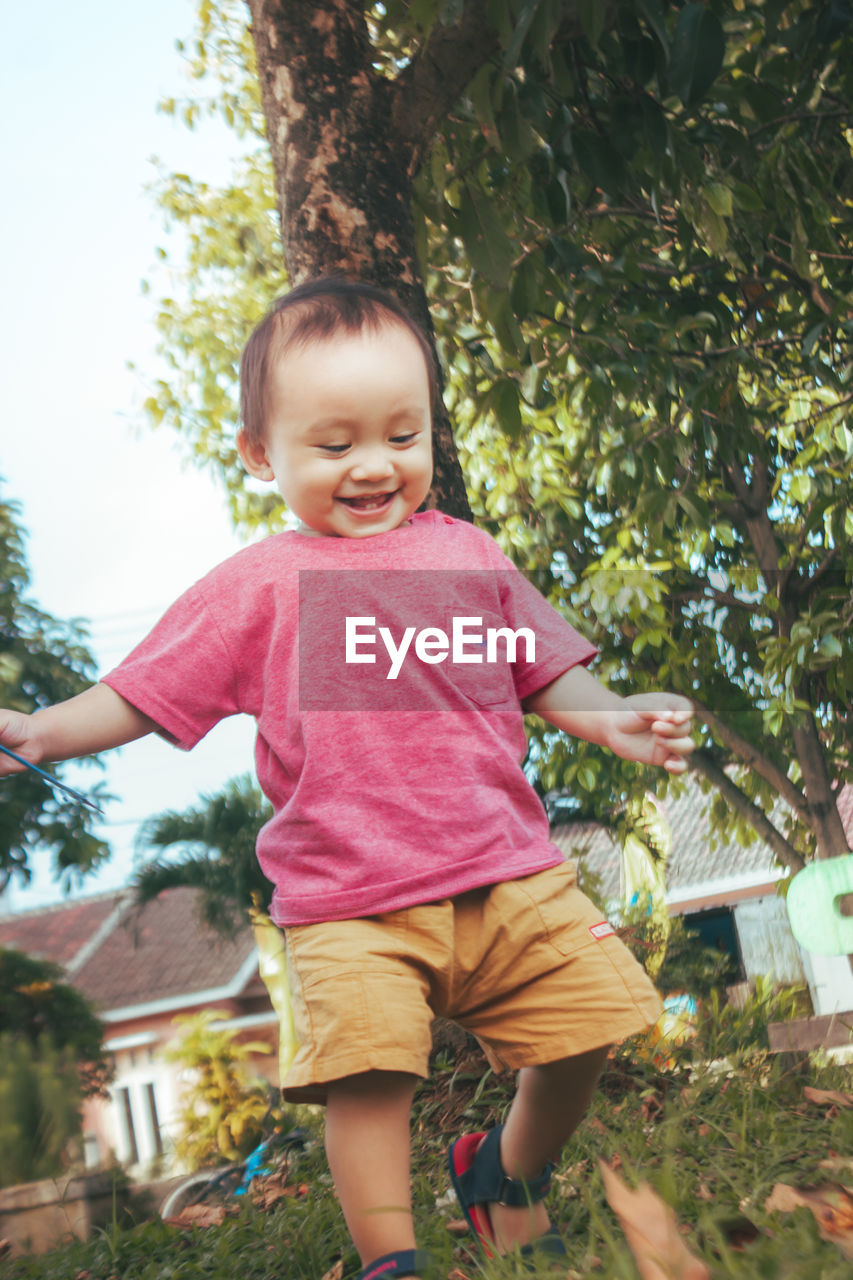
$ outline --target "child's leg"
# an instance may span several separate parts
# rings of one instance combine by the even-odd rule
[[[501,1136],[500,1153],[504,1172],[511,1178],[531,1179],[540,1175],[548,1161],[556,1160],[562,1147],[578,1125],[591,1099],[608,1051],[606,1046],[580,1055],[540,1066],[529,1067],[520,1070],[518,1088]],[[498,1247],[502,1252],[541,1236],[548,1230],[549,1222],[547,1210],[541,1202],[531,1206],[515,1207],[491,1204],[488,1211]]]
[[[344,1217],[363,1266],[388,1253],[415,1248],[415,1242],[411,1208],[410,1175],[410,1112],[417,1077],[399,1072],[372,1071],[329,1084],[326,1120],[326,1152]]]

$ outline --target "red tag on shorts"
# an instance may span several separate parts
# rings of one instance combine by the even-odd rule
[[[611,924],[606,920],[589,927],[589,931],[595,939],[601,939],[614,934],[614,930]]]

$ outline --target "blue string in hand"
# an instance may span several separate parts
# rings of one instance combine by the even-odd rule
[[[103,809],[93,801],[81,793],[8,748],[0,744],[0,751],[35,773],[53,787],[58,788],[65,792],[99,814],[103,815]]]

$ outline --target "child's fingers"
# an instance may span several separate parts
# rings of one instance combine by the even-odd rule
[[[652,730],[658,737],[674,738],[688,736],[690,731],[691,723],[690,719],[680,718],[676,720],[656,718],[651,725]]]

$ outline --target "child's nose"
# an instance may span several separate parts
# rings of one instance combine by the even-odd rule
[[[351,477],[356,480],[368,480],[373,481],[385,478],[393,474],[393,461],[387,450],[381,446],[360,449],[353,459],[350,471]]]

